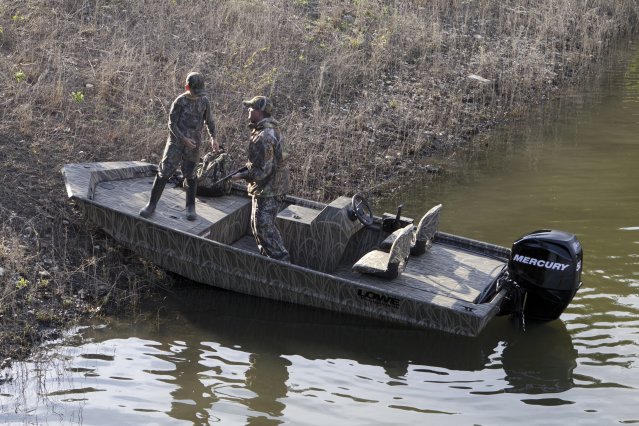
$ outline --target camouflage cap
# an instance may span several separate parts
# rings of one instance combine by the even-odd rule
[[[205,85],[204,77],[200,73],[196,72],[190,72],[186,78],[186,83],[189,87],[192,93],[198,95],[204,91]]]
[[[273,107],[271,101],[268,97],[262,96],[255,96],[250,100],[246,100],[242,102],[245,107],[249,107],[258,110],[262,111],[270,115]]]

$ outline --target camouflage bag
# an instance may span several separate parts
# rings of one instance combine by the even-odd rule
[[[224,152],[218,153],[207,153],[197,167],[197,195],[210,197],[226,195],[230,194],[232,184],[230,179],[216,185],[216,182],[230,173],[231,161],[230,156]]]

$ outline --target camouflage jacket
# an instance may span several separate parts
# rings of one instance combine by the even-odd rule
[[[250,126],[252,128],[248,150],[248,161],[246,165],[248,169],[244,176],[248,182],[248,190],[249,194],[261,197],[270,197],[287,194],[289,184],[289,173],[286,158],[284,140],[279,130],[277,121],[270,117]]]
[[[171,106],[168,123],[169,133],[168,142],[173,144],[182,145],[185,138],[190,138],[196,142],[197,148],[190,152],[189,157],[193,157],[192,160],[197,162],[199,158],[202,144],[202,129],[205,123],[210,137],[215,137],[215,126],[209,100],[206,96],[195,96],[186,91],[176,98]]]

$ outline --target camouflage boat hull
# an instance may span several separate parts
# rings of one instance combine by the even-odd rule
[[[418,259],[410,258],[403,273],[392,281],[351,271],[351,264],[389,235],[378,223],[367,228],[349,217],[350,198],[342,197],[327,205],[293,197],[287,199],[287,205],[277,219],[291,255],[292,263],[285,263],[259,255],[250,233],[250,200],[242,189],[236,188],[231,196],[213,198],[199,197],[197,206],[198,220],[192,223],[184,219],[184,192],[177,188],[170,188],[163,196],[155,214],[146,220],[136,213],[146,203],[156,166],[139,162],[69,164],[64,166],[63,173],[68,193],[89,221],[101,228],[118,242],[163,268],[198,282],[249,295],[362,316],[411,326],[436,329],[460,335],[476,336],[498,312],[504,296],[500,291],[487,303],[474,303],[480,294],[498,279],[507,262],[508,249],[439,232],[433,247]]]

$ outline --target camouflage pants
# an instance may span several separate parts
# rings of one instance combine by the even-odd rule
[[[191,151],[187,151],[182,144],[178,144],[171,142],[167,142],[159,168],[159,176],[165,179],[169,179],[181,165],[182,176],[183,175],[185,179],[196,179],[197,152],[197,148]]]
[[[289,254],[285,247],[280,233],[276,223],[276,218],[282,199],[280,196],[272,197],[260,197],[252,196],[251,228],[261,254],[275,259],[290,262]]]

